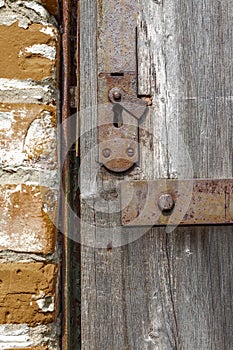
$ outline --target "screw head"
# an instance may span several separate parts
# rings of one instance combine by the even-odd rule
[[[113,93],[113,98],[116,100],[120,100],[122,95],[121,96],[121,92],[120,89],[116,89]]]
[[[171,194],[165,193],[163,194],[161,194],[158,201],[158,205],[161,211],[164,212],[169,212],[173,209],[175,204],[173,198]]]
[[[111,150],[108,148],[104,149],[103,149],[102,153],[105,158],[109,158],[111,154]]]
[[[135,152],[133,148],[128,148],[127,150],[127,154],[129,157],[133,157],[135,154]]]

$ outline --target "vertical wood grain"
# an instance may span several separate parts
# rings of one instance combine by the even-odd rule
[[[232,68],[232,1],[222,3],[209,1],[201,2],[190,1],[164,1],[157,3],[150,1],[143,1],[141,19],[143,28],[147,27],[146,56],[150,55],[150,60],[155,63],[155,74],[145,78],[153,88],[154,111],[150,123],[154,135],[162,134],[161,130],[165,130],[163,140],[166,150],[167,162],[164,162],[168,177],[184,178],[191,176],[198,178],[217,178],[232,177]],[[152,260],[152,264],[158,265],[158,258],[166,251],[166,261],[169,277],[167,281],[167,299],[170,291],[170,306],[173,323],[168,315],[163,314],[162,319],[172,327],[173,344],[164,348],[163,341],[164,337],[169,338],[169,333],[157,326],[159,316],[152,311],[149,318],[154,324],[153,328],[158,337],[154,342],[159,349],[231,349],[232,335],[230,331],[232,307],[232,237],[232,227],[208,227],[190,228],[177,228],[170,234],[154,228],[151,234],[143,238],[147,247],[146,256]],[[161,266],[160,272],[151,274],[149,279],[156,296],[158,292],[157,281],[164,286],[164,274]],[[147,163],[141,169],[146,169],[147,177],[158,176],[149,166],[148,153],[145,148]],[[151,152],[151,160],[160,147],[160,153],[163,151],[159,143],[153,142],[156,150]],[[156,243],[159,238],[164,242],[164,249],[158,249]],[[163,294],[157,301],[157,305],[162,304],[166,298]],[[143,75],[139,81],[142,87],[146,85]],[[138,62],[143,65],[143,52],[139,52],[142,58]]]
[[[81,0],[80,60],[81,64],[80,91],[80,104],[85,113],[80,115],[81,132],[86,134],[81,140],[81,156],[84,161],[81,171],[82,267],[82,348],[86,350],[110,349],[165,350],[175,349],[190,350],[223,350],[232,348],[232,228],[223,226],[207,227],[181,227],[168,234],[164,228],[154,228],[142,236],[138,229],[119,229],[120,215],[116,212],[120,201],[116,187],[124,178],[137,179],[208,177],[232,177],[232,27],[233,5],[231,0],[222,2],[186,0],[140,0],[140,12],[138,22],[138,36],[139,94],[144,95],[152,94],[153,104],[147,117],[140,123],[140,139],[141,149],[140,164],[125,176],[110,174],[104,169],[99,168],[95,146],[97,142],[96,128],[97,124],[97,57],[98,37],[96,32],[97,8],[102,2]]]

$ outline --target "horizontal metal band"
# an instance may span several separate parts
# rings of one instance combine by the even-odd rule
[[[233,223],[233,179],[214,179],[170,180],[159,179],[161,180],[143,181],[125,181],[121,183],[121,216],[123,225],[132,226],[152,226],[175,225],[221,224],[229,224]]]

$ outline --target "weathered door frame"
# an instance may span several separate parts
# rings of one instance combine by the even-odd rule
[[[61,346],[62,350],[81,349],[81,313],[80,290],[81,286],[80,277],[80,246],[78,237],[79,233],[79,226],[74,224],[72,217],[72,212],[79,216],[78,170],[79,164],[78,145],[80,141],[76,137],[76,129],[78,126],[78,108],[79,94],[78,90],[79,82],[79,11],[80,4],[79,1],[69,0],[62,0],[60,11],[61,24],[60,28],[61,38],[60,90],[61,92],[61,134],[60,157],[61,167],[60,171],[62,175],[60,200],[61,204],[60,219],[60,224],[62,252],[61,287]]]
[[[81,18],[82,31],[80,40],[85,43],[85,39],[89,44],[85,59],[85,81],[82,82],[83,94],[85,93],[85,101],[81,100],[82,108],[88,107],[88,102],[93,105],[97,105],[98,100],[97,95],[97,68],[95,60],[95,54],[97,50],[96,45],[96,29],[93,25],[97,15],[96,2],[91,0],[82,5],[82,10],[85,10],[85,20]],[[188,233],[185,238],[185,229],[180,229],[179,232],[184,241],[176,235],[172,236],[162,234],[162,229],[158,229],[158,237],[156,243],[160,250],[164,250],[164,254],[160,256],[161,262],[158,258],[158,264],[161,271],[157,271],[158,274],[163,274],[170,289],[170,295],[169,306],[165,311],[171,316],[172,320],[173,326],[167,331],[172,338],[177,349],[179,349],[179,331],[176,317],[174,297],[172,287],[173,282],[171,278],[172,270],[176,268],[172,261],[173,249],[179,242],[183,249],[186,247],[187,257],[194,253],[187,247],[192,246],[192,234]],[[69,259],[73,248],[67,247],[67,240],[65,246],[66,257],[64,260],[67,264],[64,268],[64,284],[67,290],[64,294],[64,304],[63,315],[67,314],[64,323],[64,329],[67,334],[63,338],[63,347],[68,350],[72,344],[70,344],[71,327],[69,323],[70,319],[70,294],[74,281],[70,276],[70,269],[72,265]],[[202,243],[203,248],[208,254],[212,254],[208,247],[208,243],[206,240],[210,239],[208,229],[203,229],[199,228],[194,235],[199,236],[196,242],[199,250]],[[64,85],[63,102],[63,117],[66,118],[70,116],[70,107],[68,102],[70,94],[68,79]],[[68,1],[64,1],[65,17],[64,15],[65,22],[63,30],[66,28],[63,35],[64,39],[63,44],[65,49],[69,38],[69,33],[70,29],[66,27],[70,12],[70,7],[66,5]],[[148,340],[156,343],[157,333],[152,328],[150,333],[148,329]],[[141,85],[141,95],[150,96],[150,93],[142,80]],[[64,69],[64,75],[69,74],[69,67],[70,57],[68,61],[64,60],[67,64]],[[70,179],[70,162],[65,169],[69,169],[68,173],[63,174],[65,179]],[[148,47],[142,47],[144,56],[149,57]],[[65,232],[69,231],[67,236],[72,237],[72,228],[66,226]],[[66,193],[70,193],[70,182],[65,182]],[[165,101],[161,98],[158,103],[162,109]],[[144,31],[145,37],[140,39],[146,40],[147,31],[145,26]],[[141,24],[146,23],[147,18],[141,18]],[[128,250],[133,257],[133,248],[129,247]],[[152,73],[145,70],[144,73],[148,75]],[[157,17],[158,23],[160,13],[158,10]],[[81,79],[84,75],[84,72],[81,72]],[[109,252],[112,252],[112,247],[109,247]],[[151,246],[153,243],[150,235]],[[145,247],[147,243],[143,240]],[[69,55],[65,52],[66,58]],[[69,219],[66,218],[66,225]],[[159,2],[155,2],[159,7]],[[65,131],[66,136],[69,131]],[[74,202],[74,197],[70,200]],[[204,239],[199,239],[201,235]],[[172,40],[171,36],[167,39]],[[151,76],[149,81],[152,83]],[[156,74],[152,72],[155,78]],[[78,95],[77,101],[80,100]],[[146,68],[141,66],[141,69]],[[143,33],[141,30],[141,36]],[[94,122],[94,128],[96,127]],[[70,161],[72,162],[72,156]],[[140,247],[137,247],[138,251]],[[173,313],[174,319],[172,318]]]

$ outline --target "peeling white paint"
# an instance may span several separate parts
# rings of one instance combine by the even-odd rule
[[[50,25],[46,26],[44,26],[44,27],[40,29],[40,33],[41,32],[52,37],[53,39],[56,35],[57,37],[57,33],[54,27]]]
[[[4,103],[20,103],[24,102],[31,103],[43,103],[47,104],[52,102],[50,101],[57,98],[57,91],[50,80],[46,80],[46,82],[39,83],[29,79],[27,80],[10,79],[0,78],[0,100]]]
[[[19,113],[21,117],[26,117],[27,115],[27,111],[26,107],[22,107],[24,108],[20,108],[18,109],[18,113]]]
[[[54,297],[45,297],[42,299],[40,299],[36,301],[37,304],[42,311],[46,313],[47,312],[53,312],[55,310]]]
[[[22,190],[22,184],[18,184],[16,187],[11,189],[12,190],[7,191],[9,196],[10,193],[10,195],[14,193],[20,192],[21,194]]]
[[[19,348],[25,348],[35,346],[39,346],[45,343],[49,343],[49,350],[55,350],[59,349],[58,341],[59,329],[59,321],[58,323],[54,323],[47,325],[41,325],[34,327],[29,327],[25,324],[15,325],[11,324],[5,325],[0,325],[0,350]]]
[[[32,97],[38,100],[38,101],[43,99],[43,96],[41,95],[35,95]],[[27,98],[27,96],[24,97]]]
[[[7,348],[9,349],[19,347],[28,347],[34,344],[33,343],[33,342],[29,335],[29,327],[25,325],[22,325],[14,327],[14,328],[10,326],[6,325],[0,325],[0,349],[2,350]]]
[[[11,25],[16,22],[18,23],[18,26],[27,29],[31,23],[40,23],[44,25],[52,24],[50,25],[56,25],[56,21],[52,15],[51,17],[49,13],[43,5],[33,1],[8,1],[7,6],[3,7],[5,4],[3,0],[0,0],[1,8],[0,24],[7,25]]]
[[[8,165],[11,164],[15,166],[19,166],[23,164],[25,158],[25,154],[23,152],[23,139],[21,142],[17,140],[11,140],[10,142],[7,140],[6,139],[5,146],[6,147],[1,147],[0,152],[0,164],[4,166],[8,164]]]
[[[46,244],[46,237],[40,237],[40,239],[38,239],[38,235],[33,230],[29,230],[25,229],[19,234],[20,233],[15,232],[15,234],[10,236],[7,232],[3,232],[8,230],[6,226],[6,230],[3,230],[3,227],[1,223],[1,227],[0,246],[13,250],[17,251],[21,251],[23,248],[26,252],[28,247],[28,251],[32,251],[36,252],[42,250]]]
[[[10,79],[0,78],[0,90],[6,90],[25,89],[38,89],[38,85],[35,85],[33,81],[25,80]],[[50,84],[43,86],[39,86],[46,92],[49,90]]]
[[[46,296],[42,290],[41,292],[40,290],[39,295],[34,295],[32,296],[32,300],[35,300],[38,306],[42,311],[46,313],[47,312],[53,312],[55,309],[54,297],[52,296]]]
[[[53,124],[52,119],[50,112],[44,111],[42,118],[35,119],[31,124],[27,132],[24,142],[24,146],[23,151],[25,155],[25,161],[33,162],[35,166],[39,165],[38,166],[51,169],[56,167],[56,159],[57,161],[56,152],[56,131]]]
[[[0,0],[0,8],[4,6],[5,4],[4,0]]]
[[[56,56],[56,48],[57,47],[44,44],[35,44],[31,46],[26,48],[22,51],[19,52],[19,57],[20,57],[25,53],[30,53],[43,56],[44,57],[51,60],[55,60]]]
[[[0,112],[0,134],[3,131],[6,136],[6,132],[11,130],[12,123],[14,119],[14,111],[9,111],[11,112]]]
[[[27,8],[31,9],[41,16],[43,19],[47,19],[49,18],[49,14],[47,10],[44,7],[44,6],[38,3],[30,1],[31,2],[22,1],[22,4]]]
[[[20,255],[16,252],[12,251],[8,251],[4,250],[6,251],[0,251],[0,262],[3,263],[18,262],[22,263],[39,262],[54,262],[55,260],[58,261],[58,253],[48,255],[44,256],[39,255],[32,253],[21,253]],[[1,335],[1,331],[0,333]]]
[[[47,10],[42,5],[32,1],[16,1],[14,2],[10,2],[7,7],[2,10],[0,18],[0,23],[6,25],[10,25],[18,21],[19,28],[20,27],[27,29],[29,25],[33,22],[38,22],[45,25],[45,22],[50,20],[50,16]]]
[[[46,232],[44,230],[43,226],[43,222],[37,222],[37,229],[33,226],[24,225],[21,230],[16,230],[9,234],[9,226],[11,218],[9,214],[12,209],[11,197],[13,193],[18,193],[22,192],[22,183],[17,185],[13,186],[9,189],[1,191],[4,198],[4,206],[0,218],[0,248],[9,249],[17,251],[28,251],[26,250],[37,252],[42,250],[46,246],[47,238]],[[32,186],[32,190],[36,192],[36,188]],[[37,194],[41,196],[40,190],[38,190]],[[40,232],[40,236],[38,240],[38,230]],[[26,215],[28,214],[24,215],[24,219],[28,216]]]
[[[24,18],[18,14],[10,11],[7,9],[2,9],[0,19],[0,25],[4,25],[9,26],[18,21],[20,27],[27,29],[28,28],[29,20]]]

